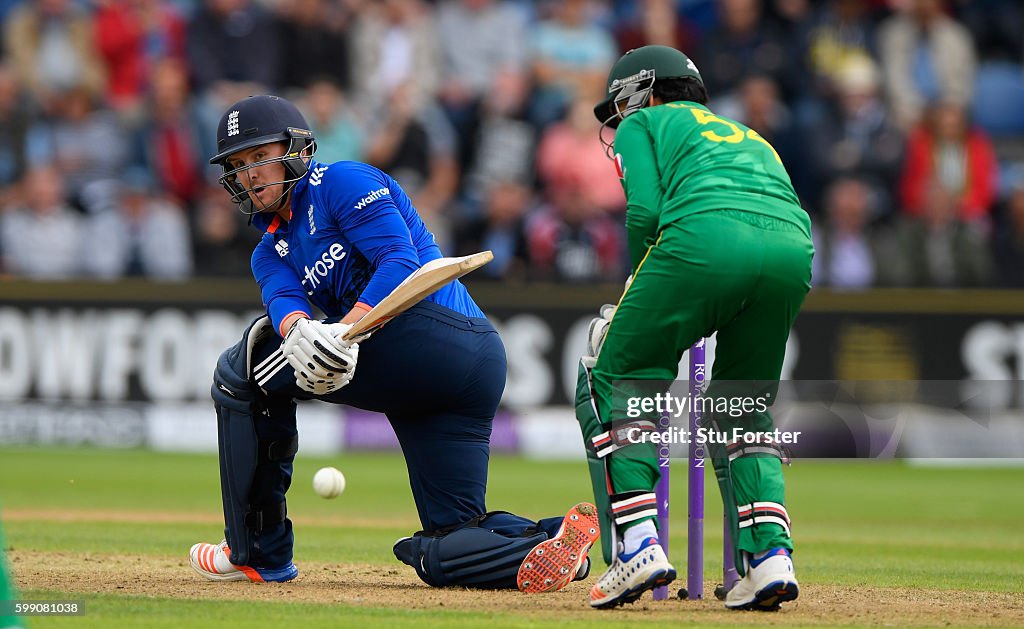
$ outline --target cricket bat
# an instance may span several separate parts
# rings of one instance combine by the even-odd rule
[[[342,337],[345,341],[374,330],[420,301],[449,283],[483,266],[493,260],[493,253],[489,250],[461,257],[446,257],[432,260],[413,272],[346,332]]]
[[[493,254],[490,250],[465,256],[441,258],[428,262],[405,279],[362,318],[352,326],[342,338],[347,341],[362,334],[371,332],[445,285],[482,266],[493,260]],[[274,376],[288,364],[279,347],[253,369],[257,384],[261,387],[266,386]]]

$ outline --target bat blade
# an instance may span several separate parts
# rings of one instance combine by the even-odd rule
[[[404,280],[362,318],[343,336],[343,340],[350,340],[359,335],[374,330],[431,294],[453,281],[483,266],[493,260],[493,254],[490,250],[468,255],[469,256],[441,258],[430,261],[411,274]]]

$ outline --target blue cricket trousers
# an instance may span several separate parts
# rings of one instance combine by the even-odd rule
[[[429,532],[461,523],[486,512],[485,499],[492,421],[506,382],[506,354],[500,338],[489,320],[467,316],[430,302],[421,302],[384,326],[361,345],[354,381],[339,391],[316,399],[386,414],[397,436],[406,460],[411,487],[422,528]],[[293,540],[290,520],[259,534],[259,555],[264,565],[275,566],[290,562]],[[267,384],[268,407],[287,406],[291,399],[310,399],[314,397],[296,386],[292,370],[286,367]],[[269,418],[256,418],[256,429],[267,440],[295,434],[294,415],[289,422],[279,415]],[[265,498],[268,502],[283,501],[291,479],[291,460],[281,463],[279,478],[263,485],[272,491]],[[278,347],[281,339],[274,336],[255,347],[252,364],[258,364]]]

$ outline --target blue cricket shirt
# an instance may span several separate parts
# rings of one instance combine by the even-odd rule
[[[280,325],[288,314],[298,311],[312,316],[310,303],[329,316],[344,316],[357,302],[372,308],[411,273],[427,262],[442,257],[441,251],[405,193],[389,175],[367,164],[345,161],[327,165],[311,160],[308,173],[294,185],[291,200],[292,216],[289,222],[272,213],[254,215],[253,224],[265,232],[253,253],[251,264],[253,274],[261,289],[262,299],[277,331],[283,335]],[[455,281],[424,299],[471,317],[484,317],[482,312],[459,281]]]

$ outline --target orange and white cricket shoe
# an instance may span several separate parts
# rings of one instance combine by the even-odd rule
[[[556,536],[535,546],[521,563],[517,576],[517,584],[520,591],[528,594],[558,591],[573,580],[584,578],[589,571],[588,551],[600,536],[599,521],[596,507],[592,504],[584,502],[576,505],[567,513]]]
[[[217,581],[243,581],[247,580],[258,583],[271,582],[284,582],[292,580],[298,576],[298,571],[295,565],[290,562],[285,566],[278,568],[269,568],[233,565],[230,561],[230,549],[225,540],[216,545],[207,543],[197,543],[190,548],[190,564],[193,569],[208,580]]]
[[[619,553],[608,569],[599,579],[590,591],[590,605],[595,608],[605,609],[635,602],[647,591],[671,583],[676,577],[676,570],[669,562],[656,537],[649,537],[642,541],[639,548],[631,554]]]

